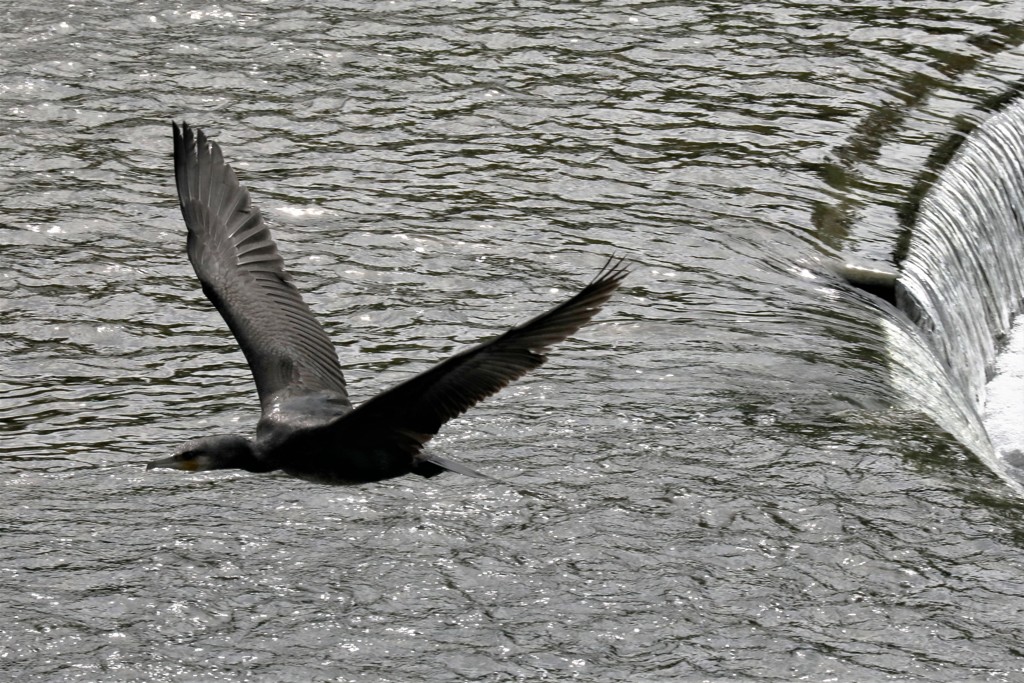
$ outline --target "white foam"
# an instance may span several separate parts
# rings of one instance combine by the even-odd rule
[[[1024,464],[1024,319],[1018,316],[1011,329],[1008,344],[998,357],[995,366],[995,373],[987,385],[983,419],[991,441],[1000,458],[1011,468],[1020,469]]]

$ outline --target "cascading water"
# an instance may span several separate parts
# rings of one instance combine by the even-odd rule
[[[1017,100],[982,124],[962,146],[920,205],[908,253],[902,264],[896,290],[897,304],[916,323],[948,370],[954,389],[962,393],[966,411],[980,413],[986,402],[986,385],[1024,298],[1024,101]],[[1004,455],[1020,447],[995,439],[993,447],[980,448],[979,456],[1007,480],[1021,482],[1024,476]],[[1021,412],[1024,395],[1008,396],[1001,390],[1000,399],[1013,401],[1012,409]],[[1005,414],[1006,410],[993,410],[990,404],[986,415]],[[991,434],[1004,431],[991,428],[987,419],[985,425]]]

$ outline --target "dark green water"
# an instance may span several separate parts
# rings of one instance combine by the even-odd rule
[[[0,582],[0,671],[21,681],[387,681],[1016,680],[1024,675],[1023,511],[1017,496],[932,415],[958,412],[908,329],[831,273],[844,260],[885,261],[897,241],[900,211],[936,149],[1022,73],[1021,2],[870,2],[859,3],[343,3],[43,5],[0,9]],[[497,486],[455,476],[335,489],[278,476],[146,474],[142,464],[198,434],[252,430],[259,410],[248,370],[225,326],[203,297],[188,263],[173,186],[169,121],[184,118],[215,136],[269,220],[291,273],[336,343],[356,402],[461,347],[534,315],[586,282],[611,251],[628,254],[636,270],[596,323],[559,348],[543,368],[444,429],[433,448],[509,482]]]

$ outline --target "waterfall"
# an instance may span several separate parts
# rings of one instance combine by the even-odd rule
[[[1024,101],[1018,99],[987,120],[965,141],[921,203],[895,290],[897,303],[922,332],[945,367],[955,388],[961,392],[968,408],[980,413],[985,403],[987,383],[1024,299]],[[1006,463],[999,459],[993,466],[1004,477],[1008,476]],[[1015,408],[1024,422],[1024,395],[1020,395]]]

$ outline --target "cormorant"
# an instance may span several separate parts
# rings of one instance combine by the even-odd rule
[[[592,318],[628,275],[623,258],[610,257],[592,282],[567,301],[493,339],[463,351],[353,408],[334,347],[292,283],[269,231],[216,142],[209,141],[201,130],[173,123],[176,186],[187,231],[187,252],[205,294],[224,318],[246,356],[256,384],[262,410],[254,441],[237,435],[207,436],[186,442],[175,455],[149,463],[147,469],[162,467],[191,471],[234,468],[255,472],[281,471],[308,480],[333,484],[359,484],[413,473],[429,478],[447,470],[471,476],[484,476],[465,466],[422,450],[443,424],[547,360],[543,352],[578,330]]]

